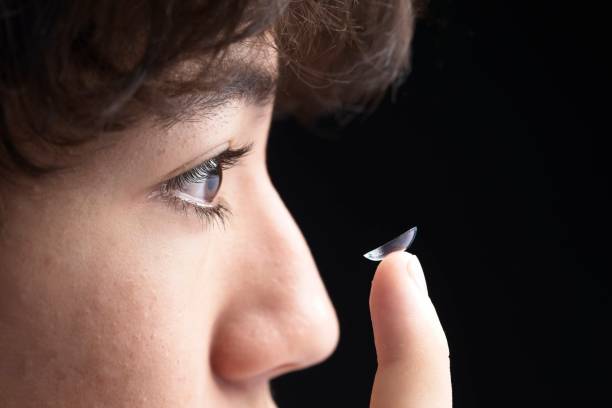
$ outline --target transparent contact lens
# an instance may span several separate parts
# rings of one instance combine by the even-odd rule
[[[392,252],[397,251],[404,251],[408,249],[414,240],[417,231],[417,227],[415,226],[388,242],[377,248],[370,251],[363,255],[366,258],[373,261],[378,261],[382,260],[385,256]]]

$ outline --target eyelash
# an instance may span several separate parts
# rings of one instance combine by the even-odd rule
[[[223,172],[236,165],[243,158],[252,151],[253,143],[234,149],[227,149],[216,156],[201,163],[189,170],[172,178],[161,184],[157,193],[171,208],[183,213],[187,216],[190,211],[196,215],[204,225],[208,225],[214,221],[220,222],[224,228],[232,212],[225,200],[219,197],[217,205],[204,206],[179,197],[172,192],[176,191],[180,191],[189,183],[200,183],[206,180],[213,173],[221,169],[222,181],[223,179]]]

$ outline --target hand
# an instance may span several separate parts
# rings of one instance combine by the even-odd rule
[[[402,251],[389,253],[378,265],[372,284],[369,303],[373,327],[378,366],[374,382],[370,404],[370,408],[452,408],[452,393],[450,373],[449,346],[435,309],[428,296],[424,275],[419,261],[416,256]]]

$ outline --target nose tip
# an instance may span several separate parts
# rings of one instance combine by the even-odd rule
[[[236,310],[221,321],[218,327],[211,350],[211,364],[214,372],[226,382],[248,384],[264,382],[292,371],[301,370],[326,360],[336,349],[339,339],[339,323],[334,309],[326,295],[308,304],[301,301],[292,304],[280,303],[273,309],[268,306],[250,306],[248,312]]]

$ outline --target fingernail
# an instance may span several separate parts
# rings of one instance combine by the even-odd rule
[[[416,255],[409,253],[411,255],[409,260],[408,265],[409,272],[411,276],[415,281],[424,294],[428,296],[428,291],[427,286],[422,267],[418,258]]]

